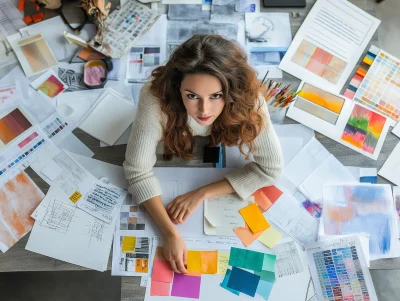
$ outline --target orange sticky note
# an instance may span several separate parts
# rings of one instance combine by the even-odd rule
[[[218,259],[218,251],[202,251],[201,254],[201,273],[204,274],[215,274],[217,273]]]
[[[260,189],[253,193],[253,194],[255,201],[264,211],[264,212],[268,210],[272,205],[273,204],[265,194]]]
[[[188,272],[192,272],[201,273],[201,262],[202,260],[201,255],[201,251],[195,251],[189,250],[187,253],[187,270]]]
[[[135,272],[142,273],[147,273],[148,271],[148,259],[142,258],[137,258],[136,261]]]
[[[273,186],[263,187],[260,189],[271,202],[274,203],[278,200],[283,193],[283,192],[279,190],[276,186],[272,185]]]
[[[258,233],[254,234],[250,231],[250,230],[246,224],[245,227],[238,227],[233,230],[237,236],[247,248],[249,246],[264,232],[262,231]]]
[[[253,233],[257,233],[266,229],[270,227],[269,223],[267,221],[255,202],[239,210],[239,212],[242,216],[248,226]]]

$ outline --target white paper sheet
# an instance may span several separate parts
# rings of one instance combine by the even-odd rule
[[[67,150],[68,151],[72,153],[88,157],[93,157],[94,153],[80,140],[73,134],[71,133],[60,142],[57,143],[57,146],[61,149]]]
[[[127,145],[129,140],[132,128],[133,122],[118,139],[114,144],[114,146],[117,145]],[[100,142],[100,147],[108,147],[111,146],[101,141]],[[135,117],[137,112],[137,110],[135,113]]]
[[[392,133],[399,137],[400,137],[400,122],[398,122],[395,126],[392,131]]]
[[[79,128],[96,138],[112,146],[129,126],[134,121],[136,109],[130,102],[130,100],[112,89],[107,89],[102,95],[93,107],[93,108],[87,115],[79,126]]]
[[[26,246],[27,250],[47,256],[91,269],[102,271],[106,271],[115,227],[115,220],[113,224],[109,225],[90,215],[76,207],[67,197],[63,197],[63,191],[57,186],[52,186],[45,198],[39,206],[37,210],[36,221]]]
[[[333,278],[334,273],[338,276],[339,287],[342,287],[343,280],[348,277],[352,279],[352,285],[348,287],[348,292],[352,295],[359,299],[367,298],[372,301],[378,301],[362,248],[361,242],[357,236],[352,236],[312,243],[306,246],[310,270],[313,280],[318,300],[323,300],[327,293],[323,294],[324,286],[332,283],[328,280]],[[330,278],[326,269],[327,264],[325,259],[333,259],[331,264],[335,267],[345,265],[341,275],[334,268],[331,273],[332,278]],[[327,284],[322,283],[323,278],[327,277]]]
[[[0,3],[0,29],[5,36],[17,33],[19,29],[26,26],[22,19],[23,17],[20,11],[16,8],[15,4],[8,0],[2,0]]]
[[[310,201],[320,204],[322,203],[323,189],[323,184],[331,182],[359,182],[359,178],[354,178],[352,174],[332,155],[330,154],[327,159],[312,172],[302,183],[299,187],[299,189],[304,195],[308,197]]]
[[[329,153],[323,145],[316,139],[312,138],[301,150],[289,163],[285,168],[284,173],[289,180],[297,187],[323,162],[329,157]]]
[[[265,215],[268,221],[274,224],[289,235],[300,244],[316,241],[318,234],[318,220],[309,214],[299,202],[292,196],[284,193],[268,210]]]
[[[399,238],[400,236],[400,187],[398,186],[394,186],[393,189],[393,195],[396,211],[399,219],[398,220],[398,224]]]
[[[298,91],[302,90],[306,95],[305,97],[297,96],[296,100],[292,102],[287,113],[287,117],[295,120],[348,147],[372,159],[377,160],[390,126],[391,120],[379,114],[372,111],[366,107],[351,100],[339,94],[326,92],[317,86],[312,86],[307,83],[302,82],[299,87]],[[353,129],[354,125],[348,125],[349,118],[353,116],[353,111],[355,116],[365,116],[369,124],[371,119],[375,119],[373,142],[369,142],[366,136],[372,132],[369,126],[366,135],[364,129],[357,131],[358,127],[355,134],[348,134],[352,132],[346,127]],[[336,106],[340,108],[339,114],[328,109],[323,106],[324,102],[333,107],[334,105],[330,103],[336,102]],[[318,99],[322,104],[318,105],[305,98]],[[353,138],[357,133],[360,137]],[[367,117],[373,113],[374,117]],[[339,101],[343,102],[341,108]],[[378,117],[381,119],[378,123]]]
[[[396,185],[400,186],[400,141],[393,150],[378,173],[379,175],[396,184]]]
[[[339,93],[341,89],[349,77],[356,64],[380,23],[380,21],[362,10],[355,5],[345,0],[319,0],[315,4],[300,28],[297,33],[288,51],[282,61],[279,67],[283,70],[297,77],[308,81],[313,84],[326,88],[326,90]]]
[[[77,204],[79,208],[97,218],[107,223],[107,224],[111,224],[117,216],[120,210],[120,208],[127,195],[126,191],[111,184],[106,184],[100,181],[97,181],[86,194]]]

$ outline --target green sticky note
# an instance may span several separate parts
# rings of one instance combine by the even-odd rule
[[[259,252],[249,250],[245,249],[236,248],[232,247],[230,253],[229,261],[229,265],[234,266],[240,268],[261,272],[263,269],[263,262],[265,261],[264,256],[266,254]]]
[[[265,271],[275,272],[275,269],[276,255],[272,254],[264,254],[263,264],[262,266],[262,270]]]
[[[253,273],[261,277],[260,278],[260,279],[271,283],[274,283],[275,279],[275,274],[274,272],[266,271],[262,271],[260,272],[255,272]]]

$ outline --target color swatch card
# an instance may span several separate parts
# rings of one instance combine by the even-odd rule
[[[391,123],[390,119],[371,109],[363,105],[356,103],[341,95],[328,92],[316,86],[303,82],[299,87],[299,93],[295,101],[290,105],[287,116],[352,149],[372,159],[377,160]]]
[[[68,87],[57,75],[53,70],[48,70],[48,71],[35,80],[36,81],[31,82],[31,86],[36,90],[38,91],[47,98],[50,99],[54,98],[68,88]]]
[[[313,7],[300,28],[286,54],[282,60],[279,68],[301,79],[306,80],[312,84],[324,87],[329,91],[335,92],[339,93],[347,80],[356,64],[380,23],[380,21],[346,0],[319,0]]]
[[[320,223],[319,236],[323,237],[327,235],[345,235],[363,233],[369,234],[369,251],[371,260],[383,258],[391,258],[399,256],[398,233],[398,217],[394,206],[393,197],[390,185],[384,184],[330,184],[324,185],[323,196],[323,210]]]
[[[33,123],[29,118],[27,114],[19,107],[11,108],[5,111],[0,114],[0,150],[4,149],[8,145],[30,128],[32,127]]]
[[[369,108],[378,112],[385,116],[391,120],[391,125],[393,125],[400,120],[400,60],[384,51],[381,50],[372,64],[353,99],[358,102],[363,104]]]
[[[306,250],[310,269],[318,301],[344,300],[378,301],[371,277],[361,245],[359,238],[355,236],[346,237],[312,243],[306,246]]]
[[[39,34],[34,35],[21,39],[19,33],[7,37],[8,40],[18,58],[21,65],[27,77],[37,74],[57,66],[57,61],[53,53],[45,39]]]
[[[105,22],[105,27],[103,32],[97,35],[88,43],[91,47],[107,56],[114,58],[120,58],[130,50],[151,27],[157,20],[160,16],[159,14],[137,1],[127,1],[122,7],[118,6],[113,12],[109,14]]]

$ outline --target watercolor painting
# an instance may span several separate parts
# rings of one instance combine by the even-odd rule
[[[44,194],[30,178],[25,172],[21,172],[16,177],[9,181],[0,188],[0,251],[5,252],[20,239],[32,229],[34,222],[33,218],[30,217],[32,213],[44,198]]]
[[[360,149],[361,149],[373,155],[376,146],[378,142],[383,129],[386,122],[386,118],[370,110],[359,105],[355,104],[351,115],[346,125],[343,133],[341,139]]]
[[[18,43],[29,65],[34,73],[36,73],[56,66],[57,62],[54,57],[49,47],[46,42],[40,34],[37,35],[28,37],[28,38],[18,41]]]
[[[338,80],[343,72],[346,66],[346,62],[337,57],[325,50],[321,48],[306,40],[303,40],[293,56],[291,61],[313,73],[318,76],[325,79],[330,82],[335,84]]]
[[[354,184],[350,185],[324,185],[323,198],[324,201],[322,217],[323,225],[323,234],[330,235],[343,235],[361,233],[366,233],[370,235],[370,249],[371,259],[373,259],[397,256],[398,248],[398,232],[396,224],[397,215],[393,205],[393,199],[390,185],[370,184]]]
[[[311,215],[316,218],[320,218],[322,213],[322,206],[311,201],[307,199],[303,202],[302,203],[303,206],[310,214]]]
[[[52,98],[56,96],[64,90],[64,84],[53,75],[52,75],[42,83],[36,90],[40,91],[49,97]]]
[[[0,119],[0,150],[16,138],[23,133],[32,126],[32,125],[24,114],[17,108],[12,111]]]
[[[301,89],[294,106],[307,112],[332,124],[336,124],[345,102],[345,99],[332,94],[318,88],[309,84],[305,83]]]

